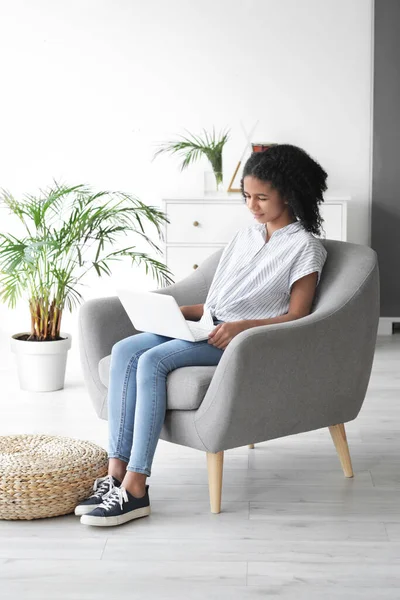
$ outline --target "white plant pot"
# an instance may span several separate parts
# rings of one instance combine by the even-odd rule
[[[18,336],[30,333],[28,332],[16,334],[11,337],[11,349],[16,355],[17,366],[19,381],[21,389],[29,391],[53,391],[63,389],[64,385],[67,356],[67,353],[71,346],[72,335],[66,333],[60,332],[60,336],[67,339],[52,341],[33,341],[17,340]]]

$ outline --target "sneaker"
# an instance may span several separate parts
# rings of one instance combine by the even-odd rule
[[[105,495],[109,493],[112,489],[120,487],[121,482],[112,475],[107,475],[107,476],[95,479],[93,490],[96,492],[86,499],[85,499],[78,504],[75,509],[75,515],[80,516],[88,513],[101,504]]]
[[[150,504],[148,490],[150,485],[146,485],[146,490],[145,495],[141,498],[135,497],[121,485],[120,487],[115,487],[103,498],[103,502],[97,507],[89,513],[81,516],[80,522],[87,525],[102,526],[110,526],[119,525],[131,520],[141,517],[150,515]]]

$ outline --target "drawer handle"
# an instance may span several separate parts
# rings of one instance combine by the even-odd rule
[[[199,222],[198,221],[194,221],[193,224],[196,228],[199,224]]]
[[[197,269],[198,267],[197,263],[196,265],[195,263],[193,266],[193,269]]]

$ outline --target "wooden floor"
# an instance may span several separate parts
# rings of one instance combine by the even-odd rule
[[[112,528],[97,528],[82,525],[74,515],[31,521],[0,521],[0,600],[98,600],[131,599],[240,600],[266,598],[285,600],[400,600],[400,334],[378,337],[372,375],[366,399],[358,419],[345,425],[355,476],[350,480],[345,478],[328,429],[288,437],[256,445],[253,451],[243,447],[225,452],[222,506],[221,514],[210,514],[205,453],[160,441],[157,448],[152,475],[149,481],[152,516]],[[15,368],[7,358],[1,366],[0,434],[27,433],[57,434],[92,440],[107,448],[107,423],[97,418],[83,387],[77,355],[71,354],[68,366],[66,388],[60,392],[34,395],[18,390]]]

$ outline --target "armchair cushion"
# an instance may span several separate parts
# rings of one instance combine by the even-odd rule
[[[167,378],[167,410],[197,410],[202,403],[217,366],[195,366],[193,367],[184,367],[176,369],[170,373]],[[100,380],[104,386],[108,388],[109,380],[109,371],[111,356],[110,354],[99,361],[98,371]]]

